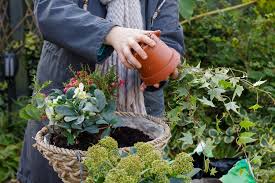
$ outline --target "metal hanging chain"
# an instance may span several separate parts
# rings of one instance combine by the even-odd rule
[[[86,12],[88,9],[89,0],[83,0],[83,8]]]

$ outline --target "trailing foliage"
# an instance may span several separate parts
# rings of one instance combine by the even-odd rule
[[[204,69],[198,66],[194,67],[187,65],[183,65],[180,78],[176,81],[172,81],[170,84],[167,103],[169,109],[167,116],[171,123],[170,126],[172,130],[172,139],[169,146],[171,154],[184,150],[191,153],[202,147],[205,157],[226,158],[244,156],[242,157],[253,159],[257,156],[258,166],[263,158],[264,167],[269,167],[272,155],[271,152],[274,151],[274,141],[272,135],[274,132],[274,125],[270,116],[264,118],[257,115],[257,111],[268,110],[272,111],[274,108],[264,103],[260,103],[259,96],[265,95],[269,98],[274,106],[275,101],[271,94],[258,87],[266,82],[264,81],[258,81],[254,83],[249,82],[245,73],[241,71],[237,71],[233,69],[222,68]],[[248,106],[240,100],[244,94],[254,92],[256,97],[250,99],[250,105]]]

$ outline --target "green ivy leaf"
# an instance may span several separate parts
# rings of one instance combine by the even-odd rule
[[[242,145],[243,145],[254,142],[258,139],[256,139],[251,138],[251,137],[256,134],[252,132],[244,132],[242,133],[241,133],[237,141],[237,144]]]
[[[188,91],[185,87],[181,87],[177,89],[178,96],[180,97],[184,97],[188,95]]]
[[[198,99],[199,101],[203,103],[203,104],[208,106],[215,107],[215,106],[211,100],[210,102],[207,98],[203,97],[203,99]]]
[[[210,175],[212,176],[216,176],[215,175],[218,171],[217,172],[216,167],[212,167],[210,171]]]
[[[249,109],[256,111],[257,110],[260,108],[264,108],[262,106],[261,107],[258,103],[254,105],[249,107]]]
[[[241,121],[239,125],[243,128],[247,130],[251,127],[257,126],[254,124],[256,123],[254,123],[250,121],[248,121],[250,120],[246,118],[247,119],[243,119],[245,120]]]
[[[220,80],[219,83],[219,84],[223,89],[227,89],[230,88],[228,89],[233,88],[233,84],[230,82],[224,80]]]

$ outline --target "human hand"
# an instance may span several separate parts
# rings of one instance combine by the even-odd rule
[[[178,68],[176,68],[172,74],[169,76],[173,79],[177,79],[179,74]],[[143,93],[147,87],[147,86],[143,81],[140,87],[140,89]],[[160,83],[157,83],[153,85],[153,87],[158,88],[160,87]],[[167,80],[170,78],[165,79]]]
[[[148,31],[136,29],[126,28],[125,28],[117,26],[113,28],[112,29],[106,37],[105,39],[105,43],[112,46],[116,51],[121,62],[126,68],[131,69],[140,69],[142,66],[134,56],[131,50],[133,50],[143,59],[147,59],[147,55],[145,51],[142,48],[139,43],[144,43],[152,47],[154,47],[156,43],[148,35],[151,33],[159,33],[159,31]]]

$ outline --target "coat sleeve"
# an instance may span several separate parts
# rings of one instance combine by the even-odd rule
[[[154,21],[153,20],[151,29],[154,30],[161,30],[161,39],[169,46],[173,48],[179,52],[182,56],[184,53],[184,39],[183,30],[179,22],[179,4],[177,0],[166,0],[166,1],[161,8],[158,15]]]
[[[82,9],[75,3],[71,0],[34,0],[34,12],[38,26],[45,40],[49,41],[61,47],[69,50],[83,57],[89,61],[95,63],[99,63],[105,59],[113,52],[113,48],[109,46],[103,44],[105,38],[114,25],[111,22],[99,17],[93,15],[86,11]]]

